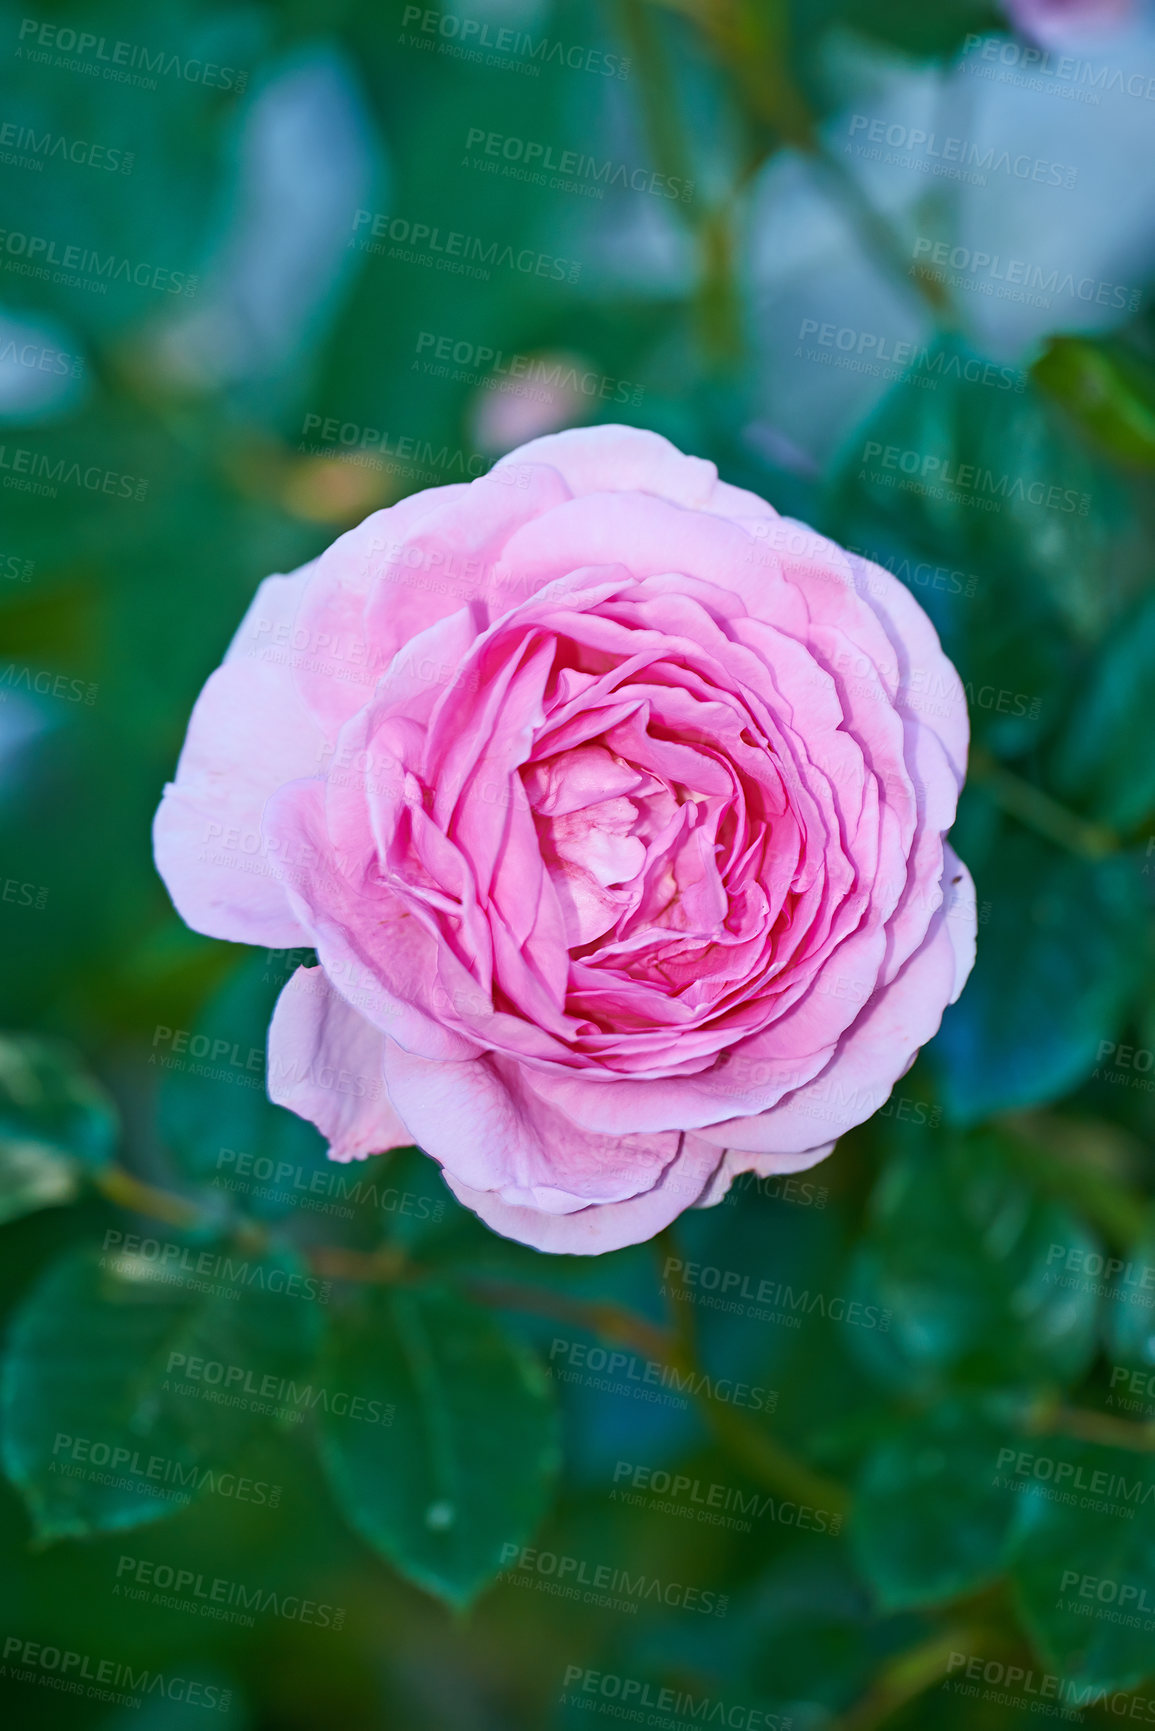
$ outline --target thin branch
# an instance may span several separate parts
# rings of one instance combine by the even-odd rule
[[[1056,1405],[1041,1405],[1032,1416],[1029,1428],[1033,1434],[1058,1434],[1110,1447],[1145,1453],[1155,1450],[1155,1423],[1140,1424],[1108,1414],[1086,1409]]]
[[[113,1203],[130,1211],[146,1215],[176,1227],[189,1227],[209,1224],[209,1218],[200,1207],[184,1198],[146,1183],[119,1165],[109,1165],[91,1174],[94,1186]]]
[[[1019,822],[1053,843],[1082,858],[1099,860],[1121,850],[1120,838],[1111,829],[1083,820],[1049,795],[1004,767],[988,751],[977,749],[971,752],[969,771],[972,780],[981,784],[1001,808]]]
[[[992,1636],[988,1631],[960,1626],[935,1634],[923,1643],[900,1654],[886,1664],[866,1694],[858,1704],[832,1723],[828,1731],[873,1731],[916,1698],[947,1677],[951,1656],[958,1653],[988,1652],[992,1644]]]

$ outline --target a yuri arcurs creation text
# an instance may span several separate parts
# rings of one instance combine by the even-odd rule
[[[199,702],[155,827],[156,860],[180,913],[195,930],[235,942],[315,949],[321,966],[297,969],[281,993],[269,1033],[269,1093],[319,1126],[340,1161],[416,1142],[442,1165],[453,1191],[496,1230],[547,1251],[597,1253],[650,1237],[686,1207],[718,1202],[737,1173],[798,1172],[825,1157],[838,1135],[879,1108],[961,989],[974,957],[975,901],[967,872],[945,843],[963,776],[968,734],[963,689],[917,601],[891,574],[791,521],[652,433],[606,425],[540,439],[510,454],[482,479],[418,493],[370,517],[296,574],[267,578]]]

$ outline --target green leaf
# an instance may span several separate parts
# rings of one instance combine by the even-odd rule
[[[889,1612],[934,1604],[980,1588],[996,1578],[1004,1566],[1015,1507],[1011,1491],[993,1482],[992,1466],[1006,1431],[977,1406],[952,1402],[893,1426],[865,1463],[857,1488],[850,1531],[851,1545],[882,1609]]]
[[[33,1036],[5,1035],[0,1036],[0,1224],[44,1207],[70,1203],[80,1191],[85,1171],[99,1168],[111,1159],[119,1131],[115,1105],[100,1085],[82,1069],[76,1055],[64,1044]]]
[[[980,928],[976,966],[959,1001],[947,1010],[932,1049],[948,1115],[958,1123],[973,1124],[995,1112],[1033,1107],[1073,1089],[1092,1073],[1101,1041],[1116,1038],[1144,966],[1144,949],[1136,939],[1145,919],[1142,879],[1136,860],[1124,854],[1091,861],[1062,853],[1028,833],[1005,829],[976,878],[989,918]]]
[[[1086,1688],[1115,1690],[1134,1688],[1152,1671],[1155,1612],[1155,1467],[1147,1454],[1058,1438],[1030,1438],[1020,1497],[1010,1574],[1024,1621],[1046,1663]]]
[[[173,1513],[214,1482],[205,1475],[234,1467],[233,1454],[259,1422],[274,1393],[261,1403],[253,1392],[269,1376],[275,1386],[299,1369],[316,1336],[318,1288],[288,1256],[278,1254],[256,1259],[241,1252],[144,1240],[135,1246],[73,1252],[51,1266],[14,1317],[0,1388],[4,1470],[25,1498],[41,1541],[134,1527]]]
[[[294,1211],[305,1198],[339,1194],[341,1186],[327,1155],[326,1142],[312,1124],[268,1099],[266,1088],[266,1050],[268,1026],[280,990],[307,952],[259,951],[244,958],[206,1004],[179,1052],[167,1038],[152,1054],[162,1071],[158,1108],[161,1131],[186,1171],[232,1199],[238,1212],[260,1218],[279,1218]],[[318,1173],[317,1190],[309,1189]]]
[[[1009,1148],[998,1133],[946,1134],[934,1155],[914,1141],[897,1146],[872,1199],[873,1220],[860,1254],[861,1279],[873,1301],[892,1314],[888,1331],[857,1331],[851,1342],[885,1380],[933,1390],[944,1382],[999,1388],[1067,1383],[1083,1373],[1095,1354],[1097,1299],[1094,1281],[1063,1286],[1054,1278],[1052,1245],[1093,1253],[1102,1248],[1080,1218],[1056,1202],[1039,1195],[1012,1162]]]
[[[986,364],[956,338],[945,337],[930,354],[931,367],[942,353],[944,370],[932,390],[896,383],[869,420],[848,434],[835,475],[835,502],[847,523],[870,520],[917,545],[941,551],[953,566],[977,574],[991,604],[988,609],[961,606],[968,640],[980,621],[983,629],[959,660],[959,674],[976,692],[989,682],[1004,684],[1003,667],[992,658],[1009,616],[1018,634],[1019,681],[1009,689],[1051,703],[1050,692],[1027,673],[1040,647],[1022,627],[1042,608],[1078,632],[1090,633],[1104,624],[1113,592],[1111,531],[1123,521],[1129,505],[1117,479],[1031,381],[1021,391],[983,382]],[[1010,388],[1013,370],[995,368],[996,375]]]
[[[1116,346],[1095,342],[1083,337],[1052,337],[1043,355],[1035,362],[1031,373],[1047,392],[1055,397],[1101,446],[1126,464],[1146,468],[1155,467],[1155,375],[1150,364]]]
[[[1082,691],[1071,706],[1051,759],[1051,780],[1060,797],[1078,803],[1091,814],[1125,831],[1139,825],[1155,807],[1155,680],[1151,677],[1155,658],[1155,596],[1147,596],[1124,620],[1097,656]]]
[[[539,1521],[558,1460],[555,1421],[546,1379],[536,1359],[508,1337],[486,1313],[443,1291],[368,1292],[354,1309],[335,1320],[322,1360],[325,1385],[377,1405],[392,1422],[366,1422],[329,1410],[321,1419],[323,1461],[335,1496],[349,1523],[408,1578],[455,1607],[469,1603],[502,1566],[504,1546],[523,1544]]]
[[[1104,1265],[1102,1273],[1109,1289],[1104,1308],[1104,1332],[1108,1352],[1115,1363],[1155,1369],[1155,1209],[1149,1207],[1142,1231],[1126,1250]],[[1135,1399],[1119,1377],[1117,1403],[1132,1402],[1123,1409],[1147,1418],[1143,1401]]]

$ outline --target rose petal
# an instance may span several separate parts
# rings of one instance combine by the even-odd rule
[[[584,1208],[564,1214],[547,1213],[506,1202],[496,1191],[473,1189],[446,1171],[445,1178],[460,1201],[500,1234],[552,1254],[599,1255],[649,1239],[673,1221],[686,1207],[696,1205],[722,1163],[719,1151],[689,1133],[682,1138],[680,1151],[651,1189],[623,1201]]]
[[[268,1038],[268,1091],[272,1100],[314,1123],[329,1142],[329,1157],[344,1162],[412,1144],[414,1140],[390,1102],[384,1079],[383,1060],[384,1036],[333,990],[322,968],[299,967],[284,987],[275,1007]]]
[[[267,578],[258,590],[223,665],[211,675],[194,708],[173,783],[167,786],[152,829],[157,867],[183,920],[193,929],[218,939],[286,949],[310,943],[307,932],[289,906],[261,827],[266,800],[285,783],[319,772],[324,760],[324,737],[296,695],[291,672],[277,648],[278,631],[289,633],[311,566],[292,576]]]

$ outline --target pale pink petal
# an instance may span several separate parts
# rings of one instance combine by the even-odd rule
[[[267,800],[283,783],[319,773],[324,760],[324,737],[295,693],[291,671],[278,651],[277,636],[290,633],[310,567],[291,577],[271,577],[261,584],[223,665],[212,674],[195,705],[173,783],[167,786],[153,826],[156,865],[183,920],[196,931],[230,941],[285,949],[310,943],[308,932],[289,906],[261,820]]]
[[[744,1173],[752,1171],[760,1176],[785,1175],[809,1169],[828,1157],[835,1147],[835,1141],[830,1141],[814,1148],[797,1153],[761,1153],[731,1149],[725,1149],[723,1159],[708,1187],[694,1206],[701,1207],[715,1206],[724,1199],[734,1179]]]
[[[268,1038],[268,1089],[271,1100],[315,1124],[328,1141],[330,1158],[346,1162],[411,1144],[414,1140],[391,1104],[385,1083],[383,1061],[384,1036],[334,991],[322,969],[299,967],[285,986],[275,1007]]]
[[[680,1152],[651,1189],[623,1201],[588,1207],[564,1214],[546,1213],[504,1201],[497,1191],[473,1189],[446,1171],[445,1178],[461,1202],[502,1235],[552,1254],[599,1255],[650,1239],[690,1206],[696,1205],[718,1169],[722,1158],[720,1151],[688,1133],[682,1139]]]
[[[726,1121],[698,1131],[716,1146],[768,1154],[794,1154],[831,1140],[870,1117],[885,1101],[918,1052],[936,1031],[946,1005],[957,997],[973,960],[976,928],[973,888],[961,863],[947,849],[951,896],[933,917],[926,941],[891,983],[876,994],[842,1040],[834,1057],[818,1076],[760,1115]]]

